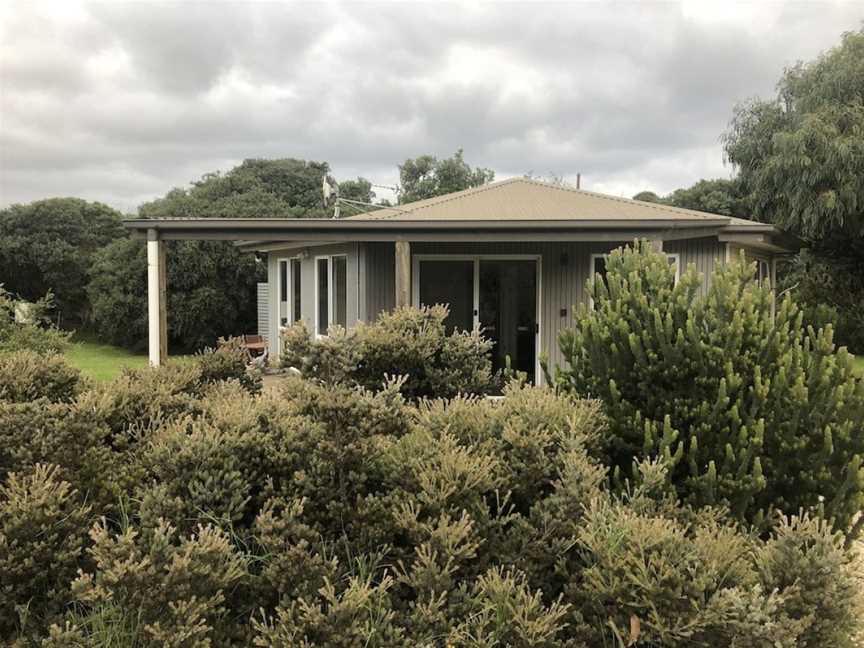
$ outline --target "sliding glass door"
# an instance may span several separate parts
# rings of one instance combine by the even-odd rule
[[[472,331],[474,324],[474,260],[419,260],[419,303],[423,305],[447,304],[450,312],[447,321],[448,333],[455,329]]]
[[[493,349],[493,366],[496,371],[504,367],[509,357],[511,367],[528,375],[531,382],[535,380],[537,325],[536,261],[522,260],[481,260],[479,264],[479,323],[485,335],[496,343]]]
[[[495,370],[503,369],[509,357],[511,367],[528,375],[531,381],[536,380],[536,369],[538,330],[538,259],[524,257],[474,256],[468,257],[420,256],[415,259],[415,303],[419,305],[445,304],[449,306],[448,330],[472,330],[475,326],[480,327],[484,335],[494,342],[492,357]]]

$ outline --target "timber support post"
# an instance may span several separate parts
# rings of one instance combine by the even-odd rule
[[[398,308],[411,305],[411,261],[410,242],[398,239],[395,243],[395,307]]]
[[[156,367],[163,365],[167,358],[167,279],[165,242],[159,239],[157,230],[151,229],[147,233],[148,305],[148,353],[150,365]]]

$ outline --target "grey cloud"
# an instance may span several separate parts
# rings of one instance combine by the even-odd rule
[[[527,172],[573,176],[580,171],[588,185],[631,194],[646,187],[665,192],[704,177],[727,175],[718,139],[736,102],[757,94],[770,95],[783,67],[838,42],[841,31],[859,28],[861,11],[852,5],[773,5],[766,23],[693,17],[685,7],[671,4],[508,4],[504,5],[213,3],[135,3],[82,5],[67,14],[19,3],[0,30],[0,204],[62,194],[98,198],[127,209],[216,169],[225,169],[247,157],[290,156],[329,161],[339,178],[360,174],[384,185],[396,181],[396,164],[420,153],[447,155],[462,146],[470,163],[494,168],[502,178]]]

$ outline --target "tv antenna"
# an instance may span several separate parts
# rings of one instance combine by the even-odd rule
[[[336,219],[340,218],[341,212],[340,205],[344,204],[353,208],[361,213],[365,213],[360,207],[370,207],[374,210],[381,209],[386,209],[396,211],[402,213],[410,213],[410,212],[395,206],[388,206],[367,202],[344,198],[339,197],[339,188],[338,183],[331,184],[325,175],[322,179],[322,192],[325,208],[329,206],[332,200],[334,210],[332,218]],[[396,188],[384,185],[371,184],[374,187],[394,189]]]

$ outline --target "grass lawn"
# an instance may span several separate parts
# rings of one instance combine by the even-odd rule
[[[85,375],[97,381],[104,381],[113,379],[118,375],[123,367],[137,368],[146,366],[148,362],[146,354],[135,354],[125,349],[84,339],[74,340],[73,345],[66,355],[68,361]]]
[[[853,362],[859,375],[864,376],[864,355],[853,356]]]
[[[80,370],[85,376],[98,381],[108,381],[118,376],[124,367],[135,368],[147,367],[149,359],[145,353],[134,353],[123,348],[101,343],[90,338],[81,336],[73,338],[72,346],[65,356],[69,363]],[[169,357],[169,362],[184,362],[194,356],[188,355],[178,355]]]

